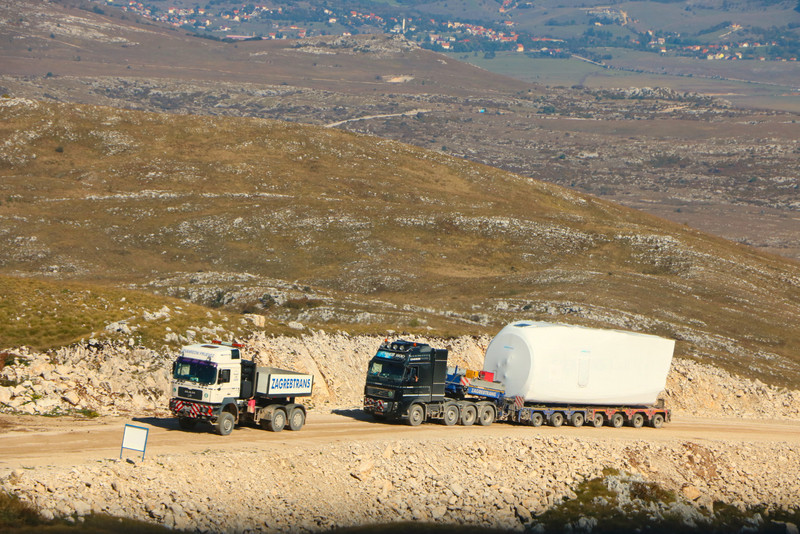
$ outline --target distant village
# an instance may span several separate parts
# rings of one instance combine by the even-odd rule
[[[493,27],[453,20],[436,20],[432,18],[410,18],[386,17],[354,10],[335,11],[328,8],[307,7],[301,8],[245,4],[235,8],[220,6],[215,10],[204,8],[170,7],[160,8],[135,0],[96,0],[101,3],[134,13],[142,17],[189,30],[201,35],[222,40],[291,39],[323,35],[351,35],[355,33],[385,33],[402,34],[427,48],[456,52],[484,52],[507,51],[557,57],[569,56],[577,45],[584,49],[587,44],[579,39],[575,42],[544,36],[537,36],[516,30],[516,23],[510,20],[502,21]],[[778,42],[729,41],[724,44],[684,44],[679,34],[658,34],[650,30],[637,39],[632,37],[626,42],[615,41],[613,45],[710,60],[739,60],[746,59],[796,61],[796,57],[782,57],[769,53],[770,47],[778,47]],[[633,22],[624,10],[607,7],[585,9],[597,31],[589,32],[595,46],[602,46],[596,40],[603,37],[603,26],[615,24],[623,26]],[[718,39],[727,38],[742,29],[738,24],[731,24],[719,29]],[[498,10],[502,14],[513,8],[515,0],[505,0]]]

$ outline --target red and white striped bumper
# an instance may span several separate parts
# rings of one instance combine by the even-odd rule
[[[170,410],[177,416],[182,417],[201,418],[212,417],[212,406],[204,404],[197,403],[176,398],[172,398],[170,401]]]

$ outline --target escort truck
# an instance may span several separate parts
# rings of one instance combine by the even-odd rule
[[[209,343],[184,346],[173,365],[172,392],[169,407],[182,429],[191,430],[201,421],[210,423],[219,435],[229,435],[237,424],[250,423],[278,433],[287,426],[291,430],[300,430],[306,421],[306,408],[296,399],[311,396],[313,387],[313,375],[268,367],[262,367],[241,357],[242,345],[216,341]]]

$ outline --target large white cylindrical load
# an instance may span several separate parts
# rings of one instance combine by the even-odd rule
[[[522,396],[527,402],[602,405],[648,405],[656,402],[658,394],[664,389],[674,350],[674,341],[656,336],[615,330],[608,330],[542,322],[517,322],[504,327],[491,342],[486,351],[484,370],[495,373],[495,380],[504,383],[506,396]]]

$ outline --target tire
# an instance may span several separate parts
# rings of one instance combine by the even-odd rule
[[[470,404],[463,407],[461,414],[460,422],[462,426],[472,426],[477,419],[477,408],[473,405]]]
[[[421,405],[417,404],[411,405],[408,410],[408,424],[411,426],[419,426],[423,421],[425,417],[424,411]]]
[[[604,422],[604,418],[603,414],[599,413],[595,413],[593,418],[592,420],[592,424],[595,428],[599,428],[603,426]]]
[[[550,415],[549,420],[549,425],[555,427],[559,427],[563,425],[564,419],[564,415],[560,412],[555,412]]]
[[[229,435],[232,431],[235,425],[235,419],[234,415],[229,412],[222,412],[219,417],[216,423],[215,427],[217,433],[223,436]]]
[[[654,414],[651,420],[650,425],[654,428],[660,428],[662,427],[664,422],[664,418],[663,414],[659,413],[655,413],[657,414]]]
[[[625,421],[624,414],[617,412],[612,415],[609,422],[612,427],[617,428],[622,427]]]
[[[541,427],[544,422],[544,417],[542,413],[540,412],[535,412],[531,414],[530,424],[535,427]]]
[[[643,414],[639,412],[638,412],[633,415],[631,419],[631,423],[634,428],[640,428],[643,426],[645,419]]]
[[[444,407],[443,419],[442,421],[444,425],[449,426],[453,426],[458,422],[459,418],[459,410],[457,405],[453,404],[449,404]]]
[[[286,411],[282,408],[276,408],[273,412],[270,420],[268,421],[267,426],[268,430],[275,432],[279,432],[283,430],[286,424],[287,420]]]
[[[197,423],[197,419],[188,417],[179,417],[178,420],[179,425],[182,430],[186,430],[188,431],[194,429]]]
[[[583,426],[585,421],[584,413],[579,412],[574,412],[570,418],[570,424],[574,427],[578,428]]]
[[[479,408],[478,419],[478,423],[482,426],[490,426],[494,422],[496,417],[494,409],[491,405],[484,405]]]
[[[305,414],[302,408],[297,407],[292,410],[288,421],[289,429],[293,431],[298,431],[304,426],[305,420]]]

